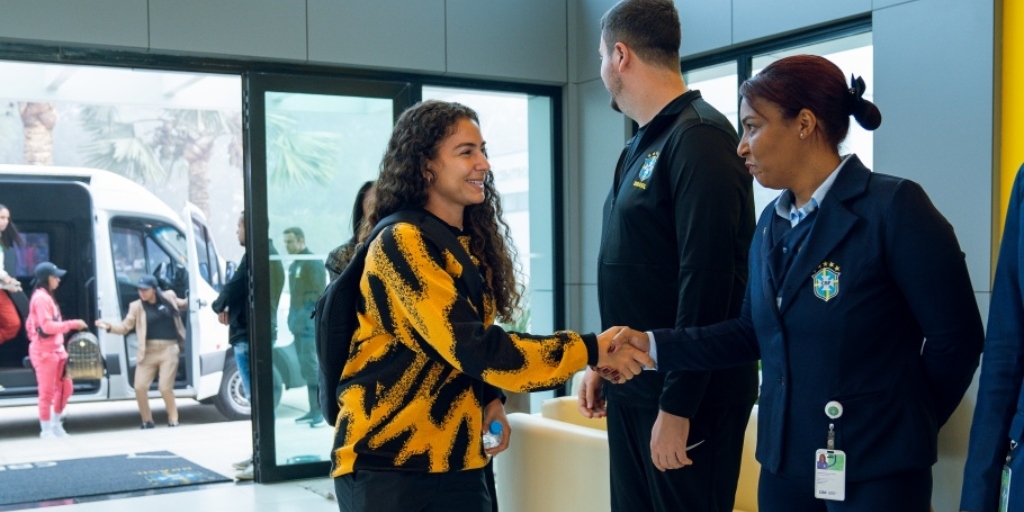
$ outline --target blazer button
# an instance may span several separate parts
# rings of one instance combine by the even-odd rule
[[[787,247],[783,247],[782,249],[782,253],[785,254],[789,253],[788,252],[788,248]]]

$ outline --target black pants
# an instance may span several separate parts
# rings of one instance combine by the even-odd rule
[[[750,412],[749,406],[741,406],[717,408],[701,407],[701,415],[692,419],[688,445],[704,439],[704,443],[687,452],[694,465],[680,469],[661,472],[653,465],[650,452],[651,432],[658,415],[658,408],[627,406],[609,399],[607,420],[610,464],[612,512],[732,512],[741,461],[744,435]]]
[[[340,512],[491,512],[492,508],[490,493],[485,482],[484,469],[441,473],[361,470],[336,478],[334,482]]]
[[[930,468],[901,472],[882,478],[860,482],[847,482],[845,501],[820,500],[814,497],[814,485],[813,478],[797,481],[773,474],[762,468],[758,488],[758,503],[760,512],[789,512],[793,511],[812,512],[929,512],[932,489],[932,477]]]

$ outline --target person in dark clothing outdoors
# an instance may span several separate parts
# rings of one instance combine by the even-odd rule
[[[352,237],[347,241],[330,252],[325,262],[325,266],[332,282],[340,276],[354,255],[357,247],[360,228],[367,213],[372,209],[375,198],[375,181],[367,181],[361,186],[356,195],[352,213]]]
[[[238,266],[231,278],[224,286],[211,308],[217,313],[220,323],[229,326],[229,343],[232,345],[237,369],[241,378],[246,399],[251,401],[251,380],[250,339],[248,329],[249,273],[247,256],[243,253]],[[232,465],[241,472],[235,476],[241,480],[253,480],[252,456]],[[244,211],[239,215],[237,233],[239,244],[244,247],[246,238],[244,216]]]
[[[747,252],[754,228],[752,180],[734,149],[739,141],[732,124],[694,90],[688,90],[679,69],[680,21],[671,0],[625,0],[612,7],[601,20],[601,76],[611,95],[611,106],[639,124],[638,133],[627,143],[614,170],[614,182],[605,204],[602,239],[598,259],[598,299],[603,329],[614,325],[677,326],[707,325],[738,316],[747,279]],[[587,417],[607,416],[612,512],[732,511],[741,460],[744,433],[757,392],[757,363],[748,364],[714,372],[645,372],[623,385],[607,387],[593,370],[588,370],[578,396],[580,412]]]
[[[328,280],[323,262],[313,258],[294,259],[289,267],[288,272],[290,303],[288,319],[289,330],[293,334],[295,347],[302,376],[307,385],[309,411],[295,420],[298,423],[308,423],[313,428],[327,425],[318,402],[318,366],[315,343],[315,323],[311,316],[317,300],[323,292]],[[303,229],[297,227],[289,227],[284,232],[285,247],[289,254],[302,256],[313,255],[306,245]]]

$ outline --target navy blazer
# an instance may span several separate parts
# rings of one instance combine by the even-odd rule
[[[1024,283],[1020,271],[1020,259],[1024,251],[1024,240],[1021,229],[1024,213],[1021,202],[1024,197],[1023,165],[1015,180],[1008,208],[991,300],[984,351],[985,355],[979,382],[978,398],[972,425],[961,500],[961,510],[980,511],[996,511],[998,506],[1001,471],[1012,440],[1021,443],[1024,439],[1024,290]],[[1017,475],[1015,471],[1013,489],[1017,489]]]
[[[930,467],[937,460],[937,432],[955,410],[974,375],[983,343],[983,329],[964,258],[950,223],[937,211],[919,185],[909,180],[870,172],[854,155],[846,162],[820,206],[805,245],[795,256],[783,283],[773,284],[766,263],[773,247],[771,223],[776,215],[774,201],[761,215],[750,250],[750,278],[740,318],[702,328],[655,330],[659,372],[680,369],[712,369],[761,358],[763,368],[756,457],[766,470],[794,478],[813,478],[815,450],[825,448],[830,422],[835,426],[836,449],[845,451],[849,460],[847,481],[862,481],[909,469]],[[844,410],[841,417],[831,421],[824,412],[827,402],[840,401]]]

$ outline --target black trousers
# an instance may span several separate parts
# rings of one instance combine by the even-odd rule
[[[360,470],[334,479],[335,489],[340,512],[492,512],[492,502],[485,480],[484,469],[440,473],[429,473],[425,472]]]
[[[680,469],[661,472],[653,465],[650,452],[651,432],[658,415],[658,408],[632,407],[609,399],[607,417],[611,487],[612,512],[732,512],[739,473],[745,429],[749,418],[750,408],[742,406],[716,408],[702,407],[701,415],[692,419],[688,445],[704,439],[704,443],[687,452],[694,465]]]
[[[845,501],[820,500],[814,497],[814,478],[797,481],[773,474],[762,468],[758,488],[758,503],[760,512],[929,512],[932,490],[932,477],[930,468],[900,472],[883,478],[860,482],[847,482]],[[810,457],[807,464],[812,464]]]

